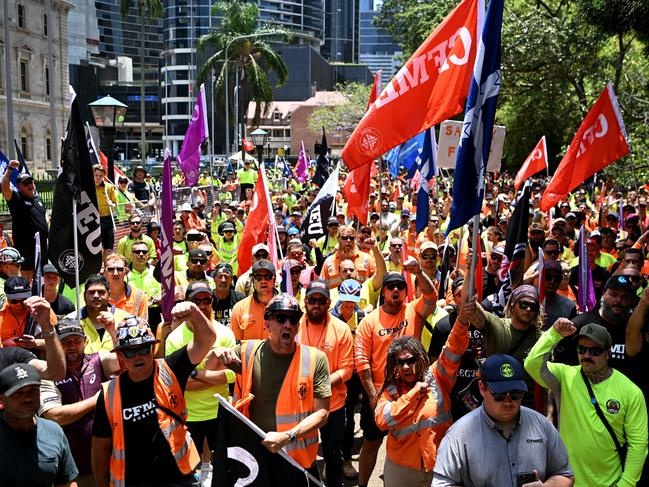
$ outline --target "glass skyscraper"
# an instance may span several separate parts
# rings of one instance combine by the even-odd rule
[[[402,63],[400,59],[402,52],[399,46],[393,40],[389,33],[383,29],[377,28],[373,22],[375,17],[379,15],[382,2],[375,0],[361,0],[360,9],[360,51],[359,58],[360,62],[367,65],[373,73],[380,69],[382,70],[382,81],[384,85],[396,74]]]

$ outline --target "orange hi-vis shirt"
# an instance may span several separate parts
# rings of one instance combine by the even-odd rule
[[[257,301],[253,294],[236,303],[233,308],[230,325],[235,337],[238,342],[244,340],[262,340],[268,337],[269,333],[265,326],[264,314],[266,306]]]
[[[393,340],[401,336],[413,336],[419,340],[421,335],[422,321],[426,317],[421,314],[425,305],[435,303],[436,294],[426,294],[403,306],[400,312],[394,315],[386,313],[381,306],[365,316],[358,326],[355,336],[355,358],[357,371],[360,372],[371,368],[372,381],[377,391],[381,389],[384,381],[387,352]]]
[[[325,280],[330,289],[336,288],[341,284],[343,280],[339,274],[339,265],[342,260],[337,252],[327,258],[323,264],[321,278]],[[356,271],[356,280],[361,284],[376,273],[376,265],[370,255],[364,252],[358,251],[353,259]]]
[[[309,324],[306,313],[302,318],[296,339],[299,343],[320,349],[327,357],[331,375],[339,371],[342,381],[335,386],[331,385],[330,411],[335,411],[344,406],[346,398],[346,387],[345,382],[351,378],[354,366],[353,341],[349,326],[339,319],[327,313],[326,322],[322,325]]]
[[[120,299],[116,301],[109,297],[109,303],[120,309],[124,310],[127,314],[140,317],[144,319],[148,319],[148,295],[139,289],[131,286],[129,284],[125,284],[125,292]]]
[[[414,387],[397,389],[396,384],[390,384],[379,398],[375,412],[376,423],[379,428],[389,432],[386,448],[387,457],[394,463],[413,470],[420,470],[423,462],[425,471],[430,472],[435,465],[438,447],[444,435],[452,423],[450,393],[455,383],[461,358],[467,348],[469,341],[468,326],[456,321],[438,360],[431,365],[424,379],[431,386],[431,390],[423,401]]]

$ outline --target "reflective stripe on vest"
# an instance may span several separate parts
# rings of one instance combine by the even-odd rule
[[[184,424],[173,415],[184,421],[188,418],[183,393],[170,368],[162,358],[154,361],[153,385],[157,408],[158,424],[169,445],[170,450],[176,461],[179,471],[187,476],[201,460]],[[111,487],[125,487],[125,454],[124,431],[121,394],[119,386],[119,376],[103,385],[107,416],[112,429],[112,452],[110,464],[110,481]],[[171,411],[174,415],[168,414],[163,408]]]

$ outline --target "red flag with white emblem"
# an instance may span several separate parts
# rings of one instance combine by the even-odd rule
[[[541,199],[540,205],[541,211],[547,211],[581,183],[596,172],[629,153],[629,147],[623,122],[613,87],[609,82],[582,123]]]
[[[384,153],[429,128],[464,111],[471,81],[473,68],[482,28],[484,9],[484,0],[463,0],[431,34],[385,87],[378,98],[373,102],[347,142],[341,156],[350,170],[370,162]]]
[[[347,216],[350,217],[356,216],[362,225],[366,225],[368,220],[368,210],[370,187],[371,170],[374,162],[359,167],[350,172],[344,186],[343,194],[347,203]]]
[[[548,161],[546,139],[544,135],[537,144],[532,153],[527,158],[518,172],[514,180],[515,189],[518,191],[521,185],[530,177],[544,169],[548,170]]]
[[[268,205],[267,191],[265,187],[265,178],[260,168],[258,171],[258,177],[255,185],[252,202],[248,218],[244,227],[238,251],[238,276],[240,276],[250,268],[252,264],[252,248],[257,244],[267,242],[267,233],[271,216],[271,212]]]

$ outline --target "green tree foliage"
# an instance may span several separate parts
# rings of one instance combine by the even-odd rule
[[[241,121],[250,100],[257,102],[254,117],[251,123],[257,125],[262,114],[267,114],[273,99],[272,86],[270,74],[274,74],[276,81],[275,86],[282,86],[288,80],[288,69],[283,59],[269,42],[289,41],[290,35],[286,30],[268,25],[258,26],[258,5],[240,0],[218,1],[212,7],[213,15],[222,17],[220,28],[198,38],[198,50],[214,52],[201,67],[197,77],[198,85],[206,80],[213,69],[216,74],[214,88],[215,98],[223,107],[225,100],[225,51],[229,44],[227,55],[229,95],[230,104],[233,109],[233,99],[232,92],[238,78],[240,87],[239,104]],[[229,113],[235,114],[232,108]],[[236,39],[242,36],[246,38]]]
[[[649,69],[643,42],[649,38],[649,3],[645,0],[514,0],[506,4],[502,39],[503,59],[502,63],[503,79],[496,122],[507,127],[503,166],[516,170],[542,135],[546,134],[552,167],[557,165],[583,118],[608,81],[613,81],[618,96],[640,180],[649,154]],[[385,0],[381,14],[376,20],[377,25],[389,31],[407,54],[412,53],[457,3],[453,1],[429,2],[422,0]],[[632,180],[629,161],[625,160],[613,165],[606,172],[628,182]]]
[[[311,115],[308,120],[309,128],[315,132],[319,132],[323,126],[327,134],[331,134],[341,137],[344,141],[349,137],[364,115],[366,110],[372,86],[358,83],[337,84],[337,91],[341,92],[348,101],[344,104],[332,106],[325,106],[317,108]]]

